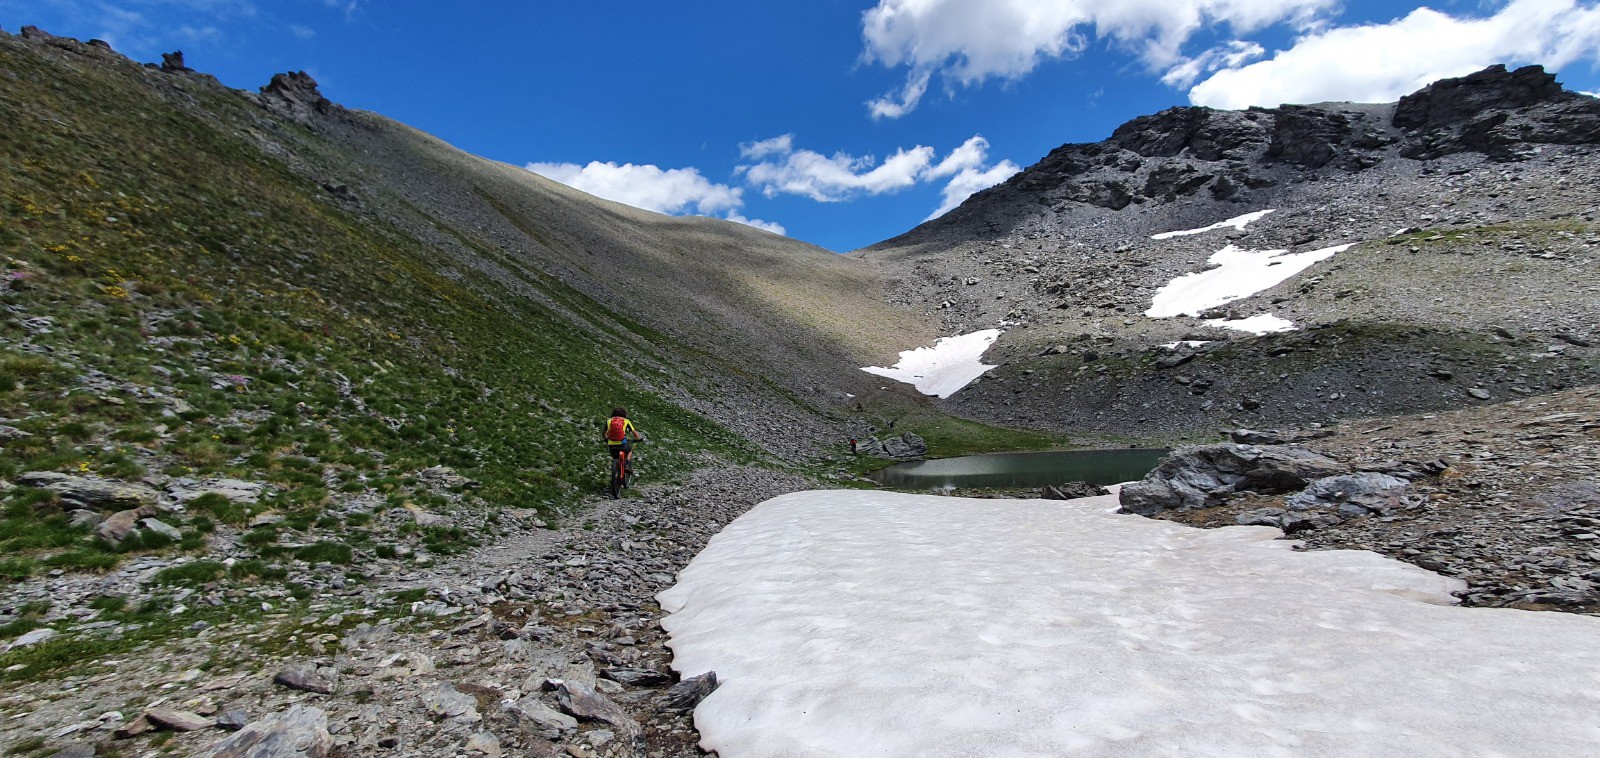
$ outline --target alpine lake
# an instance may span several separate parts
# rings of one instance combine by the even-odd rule
[[[1166,449],[1131,449],[1112,449],[1005,453],[987,454],[899,463],[868,474],[869,478],[881,485],[898,489],[967,488],[1022,488],[1041,487],[1079,481],[1097,485],[1106,485],[1142,479],[1170,451]]]

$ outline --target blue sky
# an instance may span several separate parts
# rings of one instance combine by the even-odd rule
[[[1442,0],[1429,4],[1364,0],[805,0],[588,3],[496,0],[445,4],[405,0],[0,0],[0,26],[14,33],[25,23],[83,39],[98,37],[139,61],[181,48],[190,65],[236,88],[257,89],[278,71],[307,70],[335,102],[383,113],[480,155],[535,170],[596,194],[665,212],[710,215],[753,223],[842,252],[898,234],[1068,142],[1097,141],[1132,117],[1189,102],[1224,107],[1330,100],[1390,100],[1436,77],[1468,73],[1491,63],[1546,63],[1573,90],[1600,91],[1600,0]]]

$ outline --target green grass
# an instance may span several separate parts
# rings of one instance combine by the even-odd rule
[[[321,541],[302,547],[295,551],[294,556],[298,559],[313,563],[330,563],[344,565],[351,563],[354,557],[353,549],[348,545],[341,542],[329,541]]]
[[[652,471],[666,476],[696,464],[706,452],[736,458],[747,454],[729,430],[625,379],[623,371],[649,376],[659,369],[615,354],[606,343],[615,324],[667,351],[683,349],[666,337],[614,314],[557,280],[518,267],[518,276],[603,330],[594,334],[473,270],[453,279],[442,274],[438,252],[389,225],[330,206],[319,189],[239,135],[256,107],[231,94],[196,86],[184,95],[212,115],[195,119],[122,72],[90,65],[66,69],[46,64],[23,46],[0,46],[0,66],[19,75],[0,82],[0,98],[30,105],[0,114],[0,128],[12,136],[0,151],[0,244],[11,256],[5,270],[27,276],[27,286],[8,300],[30,315],[53,317],[57,328],[33,341],[83,360],[76,368],[0,345],[0,406],[33,408],[33,417],[62,421],[0,451],[0,478],[35,469],[76,470],[122,478],[136,478],[153,450],[164,471],[260,479],[281,487],[280,507],[291,510],[326,503],[325,472],[359,471],[376,477],[444,463],[482,482],[475,494],[492,505],[531,506],[553,515],[601,488],[604,466],[587,421],[623,399],[665,445],[652,450]],[[137,396],[103,400],[90,393],[59,393],[87,368],[139,385],[172,384],[187,409],[164,418],[173,404]],[[223,525],[242,526],[249,512],[232,504],[197,502],[195,508]],[[449,231],[487,255],[504,256],[467,233]],[[240,412],[266,416],[259,424],[230,423]],[[0,337],[22,337],[14,322],[0,326]]]
[[[188,587],[197,587],[218,580],[227,572],[228,567],[219,562],[202,560],[164,568],[156,573],[153,580],[156,585],[172,585]]]

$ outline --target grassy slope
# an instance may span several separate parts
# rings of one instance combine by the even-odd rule
[[[394,228],[337,208],[316,188],[225,126],[255,119],[248,102],[228,92],[124,64],[95,63],[5,39],[0,52],[0,99],[29,106],[0,111],[0,248],[5,258],[7,318],[0,328],[0,415],[31,436],[7,443],[0,457],[0,479],[28,470],[73,470],[125,479],[150,473],[235,476],[272,482],[282,490],[279,509],[320,509],[333,489],[403,491],[407,475],[427,466],[449,464],[482,481],[481,497],[490,504],[557,511],[600,486],[597,414],[624,397],[662,444],[652,450],[651,467],[666,476],[706,454],[738,455],[738,439],[719,424],[626,382],[602,340],[475,271],[442,271],[432,251]],[[176,101],[216,118],[193,118]],[[22,528],[8,519],[0,540]]]

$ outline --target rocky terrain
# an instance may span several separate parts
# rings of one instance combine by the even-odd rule
[[[257,754],[274,743],[326,755],[697,755],[689,709],[714,683],[674,681],[653,597],[719,528],[757,502],[787,491],[845,484],[874,460],[1076,442],[1214,441],[1219,427],[1292,428],[1181,456],[1128,496],[1131,510],[1201,525],[1271,524],[1314,548],[1371,548],[1466,580],[1466,603],[1593,612],[1600,604],[1595,381],[1600,381],[1596,105],[1533,68],[1442,81],[1396,104],[1295,106],[1233,113],[1183,107],[1132,121],[1101,144],[1067,146],[947,216],[849,258],[716,219],[668,218],[597,200],[519,169],[476,158],[390,120],[328,102],[305,73],[280,74],[258,92],[231,91],[173,54],[142,65],[109,49],[27,28],[0,41],[0,209],[0,748],[16,755]],[[1222,245],[1301,252],[1354,244],[1279,285],[1199,314],[1146,318],[1154,294],[1177,276],[1204,271]],[[998,325],[1009,331],[984,358],[1000,368],[938,404],[857,370],[938,336]],[[641,450],[644,486],[616,502],[600,500],[599,417],[623,401],[651,439]],[[1208,322],[1272,313],[1299,329],[1255,337]],[[1250,224],[1152,239],[1269,209]]]
[[[1600,613],[1600,465],[1600,388],[1589,387],[1451,412],[1352,421],[1335,429],[1235,433],[1240,444],[1183,449],[1142,483],[1123,488],[1123,509],[1200,526],[1262,525],[1281,528],[1307,549],[1358,549],[1378,552],[1464,581],[1468,588],[1461,598],[1468,605]]]
[[[1014,178],[976,195],[951,214],[852,255],[878,263],[897,283],[896,302],[942,319],[945,334],[999,326],[1008,330],[985,358],[1002,366],[944,404],[957,412],[1011,424],[1192,439],[1214,427],[1315,422],[1423,408],[1443,409],[1552,391],[1595,381],[1600,272],[1600,198],[1591,179],[1600,168],[1600,101],[1565,90],[1540,68],[1496,69],[1432,85],[1391,105],[1325,104],[1232,112],[1180,107],[1128,122],[1102,143],[1065,145]],[[1155,294],[1174,279],[1215,267],[1207,259],[1225,246],[1300,253],[1349,244],[1348,248],[1275,286],[1194,316],[1147,318]],[[1269,314],[1294,322],[1297,331],[1256,336],[1213,323]],[[1152,237],[1271,210],[1245,226],[1156,239]]]
[[[363,581],[347,583],[339,573],[318,570],[299,578],[307,603],[297,605],[285,592],[231,592],[219,581],[163,597],[163,584],[193,559],[141,560],[103,577],[59,577],[10,591],[6,606],[43,608],[28,612],[43,623],[78,614],[76,651],[93,650],[98,640],[132,635],[184,604],[213,605],[222,610],[108,659],[76,661],[61,679],[9,684],[0,702],[5,718],[0,740],[15,754],[140,755],[153,748],[181,755],[246,755],[229,749],[246,739],[302,739],[325,747],[327,755],[458,755],[671,756],[697,754],[689,711],[711,687],[677,686],[653,597],[721,526],[762,500],[817,483],[758,469],[722,468],[697,473],[679,485],[648,486],[635,497],[599,504],[568,528],[544,529],[531,512],[509,514],[488,545],[421,564],[381,560],[355,567]],[[83,596],[122,599],[130,610],[156,603],[155,613],[123,617],[100,602],[87,614],[78,601]],[[38,642],[15,640],[20,651]]]

